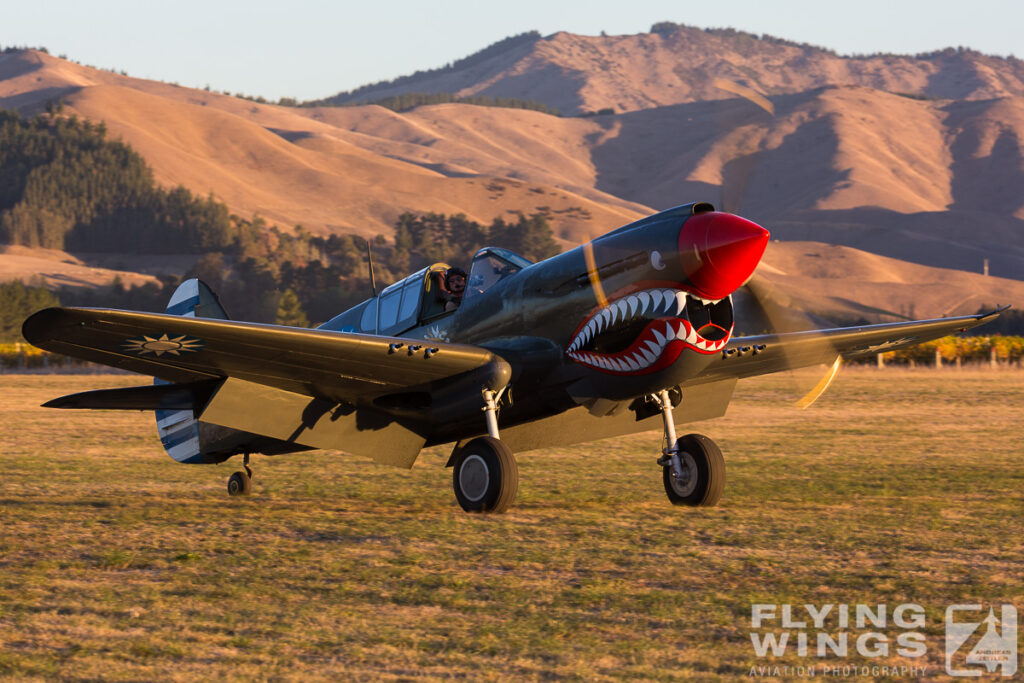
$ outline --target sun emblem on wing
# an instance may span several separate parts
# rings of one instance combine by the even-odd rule
[[[448,330],[437,325],[433,325],[424,336],[424,339],[431,341],[439,341],[446,342],[450,341],[450,336]]]
[[[122,345],[125,350],[140,355],[151,353],[159,357],[166,353],[177,356],[183,353],[194,352],[202,350],[204,346],[202,340],[183,335],[176,337],[170,337],[165,333],[159,337],[152,337],[144,335],[136,338],[126,340]]]
[[[910,336],[887,341],[865,347],[861,352],[864,353],[871,353],[882,352],[890,348],[910,343],[916,340],[916,337]]]

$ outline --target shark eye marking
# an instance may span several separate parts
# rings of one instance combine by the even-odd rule
[[[663,270],[666,266],[659,251],[655,250],[651,252],[650,260],[652,267],[656,270]]]

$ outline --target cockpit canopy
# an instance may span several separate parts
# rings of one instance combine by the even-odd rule
[[[420,270],[387,287],[377,296],[369,299],[337,316],[317,329],[370,334],[396,335],[453,313],[445,310],[443,301],[439,294],[439,288],[450,266],[445,263],[437,263]],[[486,246],[473,256],[464,298],[478,296],[498,282],[515,274],[533,263],[527,259],[506,249]]]
[[[482,293],[498,282],[516,273],[533,263],[529,260],[508,250],[495,247],[485,247],[477,252],[473,258],[469,274],[465,296],[467,298]]]

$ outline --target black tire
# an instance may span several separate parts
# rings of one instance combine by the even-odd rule
[[[458,451],[453,464],[453,487],[460,506],[467,512],[490,513],[496,514],[505,512],[514,500],[518,487],[518,467],[512,452],[500,441],[489,436],[474,438]]]
[[[678,439],[677,448],[683,469],[692,475],[685,485],[679,483],[674,476],[671,465],[663,466],[663,481],[666,493],[671,503],[677,505],[709,507],[717,504],[724,490],[725,480],[725,463],[720,448],[709,438],[700,434],[689,434]]]
[[[251,491],[251,478],[244,472],[235,472],[229,477],[227,486],[229,495],[234,496],[248,495]]]

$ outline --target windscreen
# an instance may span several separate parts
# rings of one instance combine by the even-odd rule
[[[502,249],[489,247],[479,251],[474,257],[471,267],[465,294],[466,298],[482,293],[498,282],[515,274],[527,266],[532,265],[530,261],[512,252]]]

